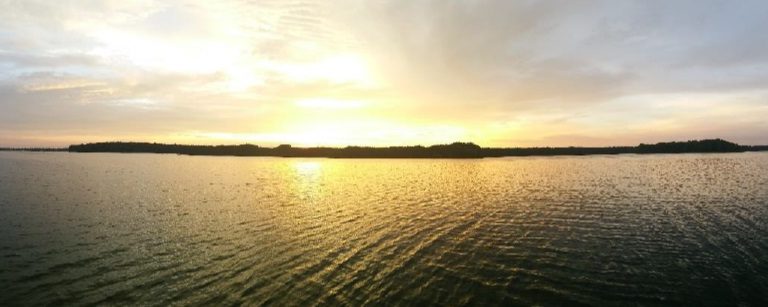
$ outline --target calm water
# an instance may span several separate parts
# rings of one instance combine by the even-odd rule
[[[177,156],[173,155],[34,153],[1,152],[0,157],[0,305],[36,304],[193,304],[352,305],[371,304],[402,305],[531,305],[628,305],[727,304],[768,305],[768,153],[484,159],[480,160],[355,160]]]

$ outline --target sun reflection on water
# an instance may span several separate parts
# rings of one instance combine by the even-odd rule
[[[318,161],[295,161],[292,165],[297,174],[303,177],[315,177],[319,175],[321,171],[321,163]]]
[[[321,180],[322,170],[322,162],[318,161],[296,161],[291,163],[291,166],[295,172],[294,189],[301,199],[308,201],[314,200],[321,196],[322,188]]]

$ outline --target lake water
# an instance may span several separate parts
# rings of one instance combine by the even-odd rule
[[[0,305],[79,304],[328,305],[577,305],[768,305],[768,153],[538,157],[465,160],[354,160],[241,157],[202,157],[142,154],[85,154],[0,152]]]

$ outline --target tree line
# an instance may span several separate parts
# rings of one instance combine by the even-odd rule
[[[667,142],[652,144],[641,144],[636,146],[600,147],[551,147],[509,148],[484,148],[470,142],[457,142],[449,144],[426,146],[401,146],[379,147],[352,146],[342,147],[296,147],[286,144],[270,148],[251,144],[235,145],[189,145],[135,142],[108,142],[71,145],[67,150],[71,152],[106,152],[129,153],[169,153],[189,155],[263,156],[292,157],[366,158],[473,158],[515,156],[593,155],[598,154],[615,154],[690,153],[729,152],[760,151],[768,150],[768,146],[743,146],[720,139],[709,139],[681,142]]]

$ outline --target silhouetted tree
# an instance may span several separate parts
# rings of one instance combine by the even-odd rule
[[[641,144],[637,147],[638,153],[689,153],[696,152],[700,153],[715,152],[741,152],[745,151],[745,148],[737,144],[720,139],[713,139],[709,140],[702,140],[682,142],[666,142],[658,143],[653,145]]]

